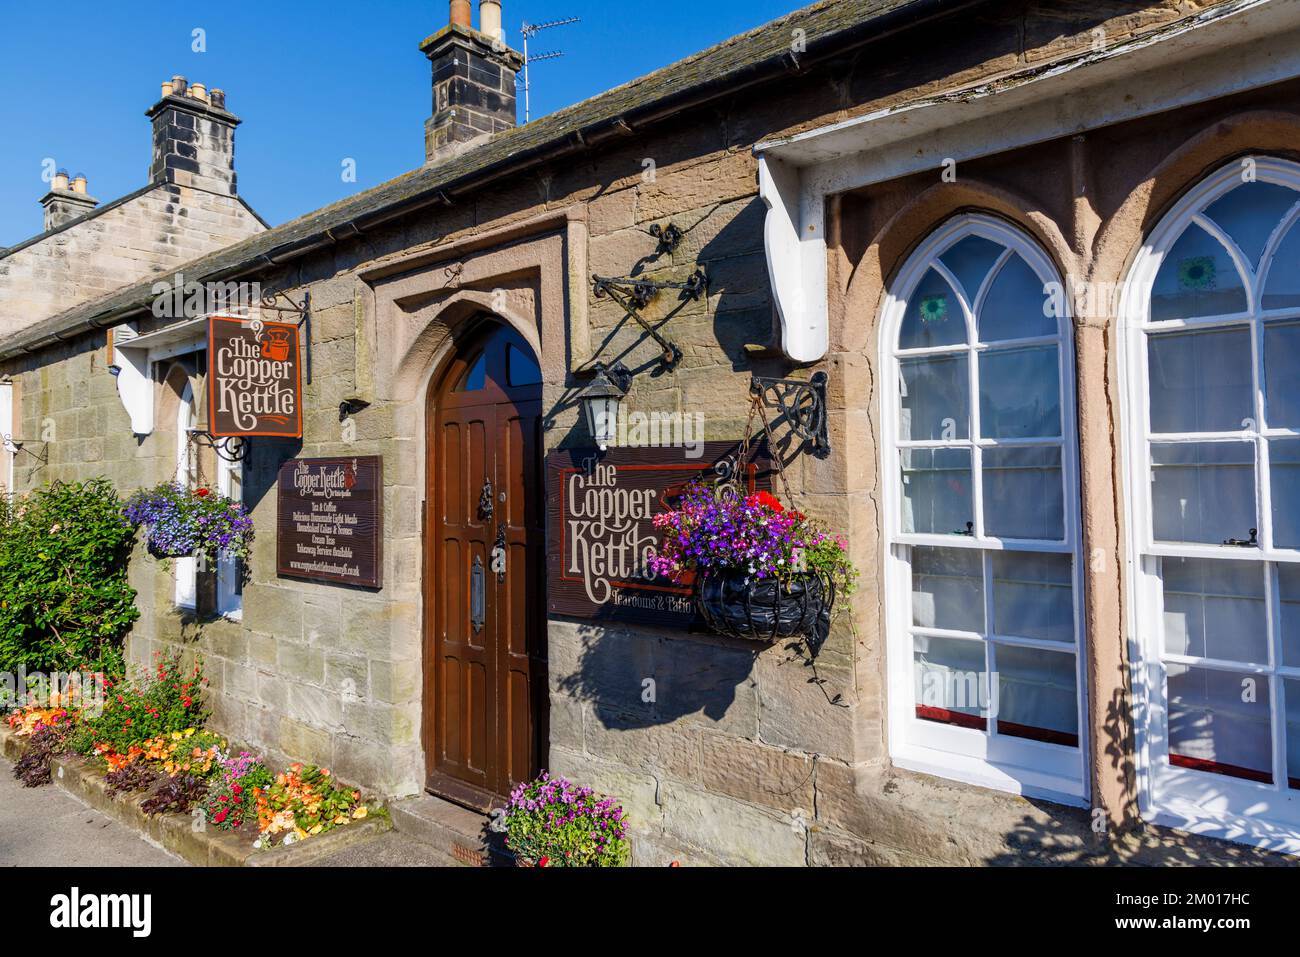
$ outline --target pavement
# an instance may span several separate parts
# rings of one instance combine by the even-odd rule
[[[149,843],[136,832],[96,811],[53,784],[28,789],[13,777],[13,763],[0,758],[0,867],[19,866],[85,866],[162,867],[187,866],[183,860]]]

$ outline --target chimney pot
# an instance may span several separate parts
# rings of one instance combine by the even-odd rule
[[[208,98],[206,87],[204,83],[195,82],[190,88],[191,96],[206,103]]]
[[[187,82],[185,77],[181,75],[174,75],[172,79],[173,94],[180,96],[186,95]]]
[[[62,169],[57,171],[51,183],[51,190],[67,190],[69,187],[69,175],[67,171]]]
[[[210,101],[213,106],[219,109],[225,109],[225,91],[219,88],[213,88],[210,92]]]
[[[470,0],[450,0],[449,24],[472,28],[472,10]]]
[[[479,10],[480,32],[494,39],[504,39],[502,24],[502,5],[500,0],[480,0]]]
[[[87,179],[84,174],[78,173],[72,181],[71,185],[72,191],[82,194],[87,193]]]
[[[171,81],[166,81],[161,84],[161,96],[164,98],[172,94],[173,90],[173,85]]]

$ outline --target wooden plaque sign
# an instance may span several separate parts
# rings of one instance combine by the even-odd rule
[[[382,587],[383,479],[382,456],[287,460],[278,473],[277,575],[325,581],[375,588]]]
[[[616,448],[601,455],[590,449],[554,451],[546,459],[546,488],[548,531],[548,611],[552,614],[607,621],[640,621],[671,627],[687,627],[695,620],[691,583],[680,584],[651,573],[647,559],[658,551],[659,538],[652,517],[672,506],[675,495],[692,479],[717,480],[714,465],[737,452],[738,442],[705,442],[703,455],[691,459],[683,448]],[[770,470],[766,456],[756,459],[751,449],[748,465],[741,470],[740,483],[746,493],[770,486]]]
[[[209,432],[214,436],[302,437],[302,361],[298,327],[294,324],[213,316],[209,320],[208,367],[207,371]]]

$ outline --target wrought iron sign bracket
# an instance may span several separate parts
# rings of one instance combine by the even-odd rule
[[[788,421],[795,434],[810,444],[817,457],[829,456],[831,450],[828,433],[826,410],[826,389],[828,378],[825,372],[818,371],[808,380],[788,379],[752,376],[750,393],[761,397],[764,404],[777,407]]]
[[[248,440],[244,438],[228,436],[218,437],[205,430],[191,429],[189,433],[190,442],[198,447],[212,449],[217,456],[223,460],[232,463],[242,462],[247,458],[248,450]]]
[[[598,298],[608,297],[618,304],[629,318],[633,319],[661,348],[660,362],[664,369],[671,371],[681,360],[683,354],[678,346],[666,338],[642,315],[642,311],[664,290],[677,290],[681,302],[698,301],[707,291],[707,276],[703,268],[698,268],[687,280],[680,282],[662,281],[631,277],[614,277],[592,276],[594,295]],[[662,325],[674,316],[674,310],[658,324]],[[660,243],[667,243],[667,239],[661,236]],[[669,228],[676,229],[670,223]]]
[[[302,303],[296,302],[284,292],[268,293],[262,297],[260,308],[278,313],[286,313],[298,316],[298,324],[303,328],[303,356],[305,380],[309,385],[312,381],[313,367],[311,341],[311,290],[304,290]]]
[[[30,444],[23,440],[14,438],[8,434],[4,434],[0,439],[0,446],[16,458],[19,453],[25,453],[44,465],[48,464],[49,442],[44,442],[37,443],[42,447],[40,453],[33,452],[28,446]]]

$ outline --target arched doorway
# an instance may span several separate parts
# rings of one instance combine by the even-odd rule
[[[426,413],[424,710],[423,731],[429,791],[481,810],[501,803],[513,785],[538,773],[546,754],[548,697],[544,600],[545,519],[542,498],[541,373],[532,349],[518,333],[495,320],[484,320],[465,337],[442,375],[436,376],[428,391]]]

